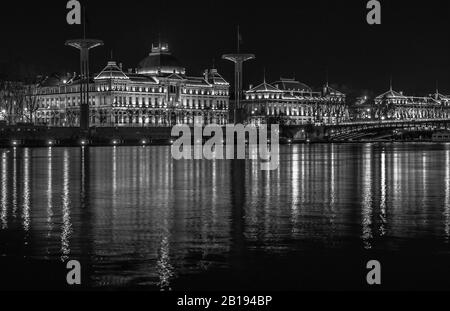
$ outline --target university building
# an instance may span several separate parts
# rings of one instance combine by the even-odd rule
[[[265,81],[255,87],[251,86],[249,90],[245,91],[245,99],[243,103],[246,113],[248,122],[257,125],[271,123],[279,123],[289,125],[296,125],[316,123],[329,124],[335,124],[349,120],[349,111],[346,104],[346,95],[339,91],[334,89],[327,84],[320,92],[315,91],[309,86],[294,79],[289,79],[281,78],[280,80],[270,84]]]
[[[122,65],[110,60],[103,70],[91,78],[89,99],[90,113],[90,125],[99,127],[120,126],[126,127],[141,126],[155,127],[162,126],[172,126],[176,124],[193,124],[194,118],[200,116],[204,119],[204,123],[227,124],[229,119],[229,83],[214,69],[205,70],[203,76],[195,77],[186,75],[186,70],[171,53],[168,44],[162,43],[153,46],[150,55],[140,62],[137,70],[123,71]],[[64,77],[51,76],[44,79],[39,85],[36,116],[36,124],[52,126],[79,126],[80,88],[80,78],[75,75]]]
[[[408,120],[431,119],[450,118],[450,97],[439,93],[439,91],[432,95],[421,97],[411,96],[407,96],[400,92],[394,91],[391,86],[390,90],[382,94],[375,98],[375,118],[387,120]]]

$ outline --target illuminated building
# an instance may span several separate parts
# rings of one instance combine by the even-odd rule
[[[349,116],[348,110],[346,104],[346,95],[332,88],[327,83],[321,92],[316,92],[310,87],[293,79],[282,79],[270,84],[265,81],[254,88],[251,86],[249,90],[245,92],[245,100],[243,104],[246,110],[248,122],[253,124],[280,123],[288,125],[297,125],[315,123],[334,124],[348,120]]]
[[[109,61],[103,70],[98,74],[91,78],[89,92],[90,126],[122,126],[126,127],[141,126],[172,126],[176,124],[193,124],[194,117],[201,116],[206,124],[214,123],[219,124],[227,124],[229,117],[229,83],[214,69],[205,70],[204,75],[199,77],[188,76],[185,69],[171,53],[167,44],[161,43],[152,47],[152,51],[145,59],[141,61],[137,70],[122,71],[122,66],[114,61]],[[55,76],[48,77],[41,82],[38,93],[38,108],[36,114],[37,123],[52,126],[79,126],[80,114],[80,80],[78,76],[73,75],[64,78]]]
[[[391,86],[390,90],[382,94],[375,98],[375,110],[377,119],[390,120],[408,120],[429,119],[450,118],[450,97],[439,93],[438,91],[434,94],[425,97],[407,96],[400,92],[395,92]]]

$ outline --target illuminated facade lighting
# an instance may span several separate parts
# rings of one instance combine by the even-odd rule
[[[203,76],[192,77],[186,74],[186,70],[172,55],[168,45],[163,43],[153,46],[152,51],[139,65],[137,69],[123,70],[122,65],[110,60],[102,71],[94,76],[90,84],[89,97],[89,122],[91,126],[104,127],[116,126],[121,127],[137,126],[152,127],[168,127],[177,124],[192,124],[195,116],[202,116],[207,124],[215,124],[224,125],[228,123],[229,117],[229,83],[214,69],[205,70]],[[80,79],[75,75],[69,79],[47,79],[39,85],[38,109],[36,113],[36,121],[37,125],[62,126],[72,127],[80,124]]]

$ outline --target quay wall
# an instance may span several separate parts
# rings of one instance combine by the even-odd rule
[[[122,144],[139,144],[144,141],[148,144],[169,144],[171,139],[171,128],[167,127],[149,128],[140,127],[138,128],[130,127],[92,128],[87,132],[82,132],[79,128],[63,127],[27,126],[6,126],[0,128],[0,147],[9,147],[14,144],[24,146],[46,146],[50,143],[56,145],[66,146],[79,145],[83,141],[87,142],[92,145],[111,145],[112,141],[116,141]]]

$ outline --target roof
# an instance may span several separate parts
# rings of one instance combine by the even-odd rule
[[[273,83],[271,84],[281,90],[285,91],[304,92],[312,92],[312,88],[305,84],[295,80],[295,79],[280,78],[280,80]]]
[[[41,87],[56,87],[62,84],[63,82],[60,77],[56,74],[52,74],[52,75],[46,77],[39,83]]]
[[[143,74],[149,74],[170,73],[185,74],[185,68],[181,64],[171,53],[167,44],[160,43],[158,46],[153,46],[152,51],[149,55],[140,62],[138,66],[138,73]]]
[[[60,74],[54,73],[50,75],[42,77],[43,76],[37,77],[37,79],[33,82],[39,85],[39,87],[58,87],[65,84],[69,85],[75,83],[79,80],[79,76],[78,76],[74,73],[73,75],[68,73],[66,74]]]
[[[186,79],[182,76],[178,74],[174,73],[173,73],[169,75],[168,74],[165,78],[167,79],[174,80],[184,80]]]
[[[284,92],[282,91],[276,87],[269,84],[264,81],[264,82],[257,86],[253,88],[246,92],[247,93],[255,93],[268,92],[276,93],[280,93]]]
[[[389,99],[393,98],[397,98],[404,99],[407,97],[402,94],[402,93],[394,91],[395,90],[390,89],[390,90],[382,94],[375,98],[378,99],[385,99],[389,98]]]
[[[196,85],[211,86],[204,78],[200,77],[186,77],[187,81],[186,82],[187,85]]]
[[[207,79],[209,83],[216,85],[229,85],[229,83],[218,73],[217,69],[211,69],[207,74]]]
[[[148,82],[156,84],[158,84],[158,81],[153,76],[145,75],[134,73],[128,73],[126,74],[130,81],[137,82]]]
[[[128,80],[129,78],[117,65],[115,61],[109,61],[107,65],[98,76],[94,78],[95,80],[110,79],[115,79]]]
[[[448,95],[444,95],[442,94],[437,91],[435,94],[432,94],[429,96],[436,100],[441,101],[450,101],[450,97]]]
[[[324,95],[339,96],[345,96],[345,94],[331,87],[327,84],[324,87]]]

